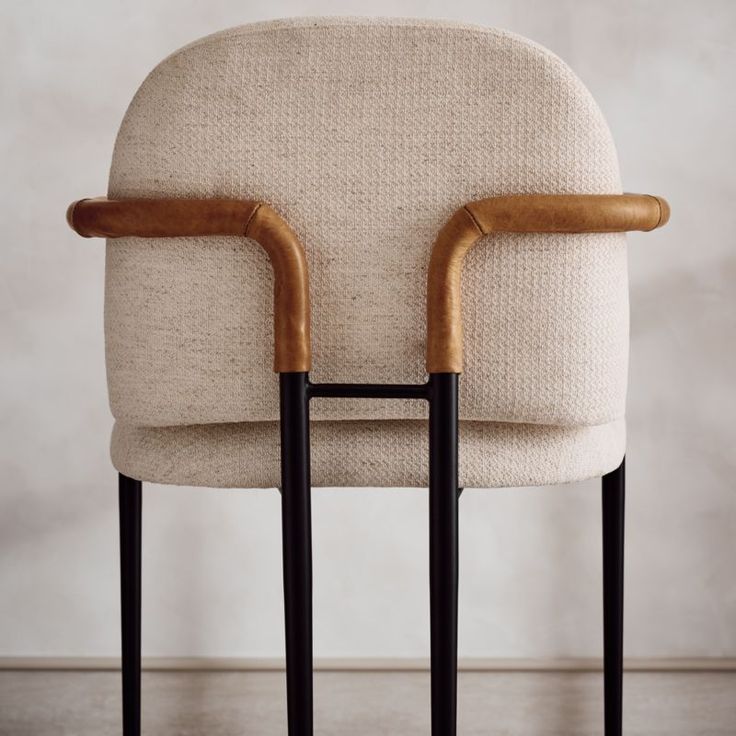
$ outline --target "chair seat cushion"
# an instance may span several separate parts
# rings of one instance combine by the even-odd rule
[[[112,462],[120,472],[143,481],[179,485],[251,488],[278,487],[280,446],[278,422],[254,422],[165,427],[137,427],[117,421],[112,434]],[[554,484],[599,476],[618,467],[625,450],[625,422],[621,420],[599,425],[573,427],[464,421],[460,423],[460,486],[480,488]],[[313,487],[426,487],[428,482],[428,430],[426,420],[385,420],[377,421],[313,421],[311,427],[311,462]]]

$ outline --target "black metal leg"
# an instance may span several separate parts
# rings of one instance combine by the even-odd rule
[[[313,732],[312,629],[312,586],[310,474],[308,384],[308,373],[281,373],[280,378],[282,510],[283,556],[285,607],[288,734],[292,736],[311,736]]]
[[[122,655],[123,736],[139,736],[141,719],[141,537],[142,483],[119,473],[120,554],[121,564]]]
[[[430,551],[431,674],[431,736],[456,736],[457,670],[458,534],[458,374],[443,374],[430,375],[429,397],[430,401],[430,462],[429,485]]]
[[[604,682],[605,736],[622,736],[623,639],[624,593],[624,522],[625,500],[625,459],[619,467],[602,478],[603,544],[604,632]]]

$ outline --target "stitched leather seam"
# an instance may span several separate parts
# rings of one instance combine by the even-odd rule
[[[246,223],[245,222],[244,235],[246,237],[248,237],[248,231],[257,213],[262,206],[262,203],[258,203],[249,217]]]
[[[463,208],[470,217],[473,223],[478,231],[480,235],[486,234],[475,217],[470,209],[469,209],[466,204]]]

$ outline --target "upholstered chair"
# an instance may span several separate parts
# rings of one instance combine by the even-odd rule
[[[125,115],[114,150],[107,198],[76,201],[68,210],[69,223],[81,235],[107,237],[105,332],[110,404],[115,417],[111,459],[120,473],[124,734],[140,732],[141,482],[218,487],[279,487],[282,494],[288,720],[290,736],[312,734],[312,668],[310,488],[314,486],[429,487],[432,734],[455,734],[458,548],[458,500],[461,489],[554,484],[603,476],[605,720],[606,736],[621,734],[625,408],[629,319],[625,230],[650,230],[666,223],[669,208],[660,197],[622,194],[615,149],[607,125],[589,92],[562,61],[535,43],[504,31],[437,22],[405,20],[302,19],[244,25],[194,42],[168,57],[144,81]]]

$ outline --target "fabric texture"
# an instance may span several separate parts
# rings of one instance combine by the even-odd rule
[[[161,428],[134,427],[117,422],[113,432],[113,463],[121,472],[141,480],[180,485],[247,488],[279,486],[280,431],[276,422],[254,422]],[[599,476],[617,467],[624,453],[625,427],[623,420],[599,426],[566,428],[527,424],[462,422],[460,426],[460,486],[468,488],[506,487],[551,484]],[[311,461],[313,487],[427,487],[428,481],[428,437],[426,420],[335,421],[313,422],[311,432]]]
[[[416,383],[424,380],[426,271],[435,234],[453,211],[467,201],[500,194],[621,192],[616,155],[606,123],[588,91],[563,62],[536,44],[507,32],[442,22],[341,18],[278,21],[242,26],[199,40],[168,57],[146,79],[128,109],[117,139],[110,176],[109,197],[234,197],[267,201],[290,223],[304,244],[310,269],[314,381]],[[112,441],[115,462],[150,480],[184,483],[257,486],[273,484],[273,423],[278,417],[278,382],[272,371],[272,277],[267,258],[256,243],[242,238],[119,239],[108,243],[106,278],[106,349],[111,408],[119,424]],[[516,235],[486,237],[467,257],[463,278],[465,357],[460,409],[465,434],[476,444],[477,460],[465,460],[468,485],[516,484],[527,477],[541,483],[575,479],[614,467],[621,458],[628,350],[628,305],[625,238],[622,234]],[[315,458],[323,434],[335,455],[320,477],[346,485],[412,485],[425,477],[423,469],[389,457],[406,457],[404,447],[382,444],[386,464],[372,481],[365,471],[371,464],[337,437],[375,437],[368,421],[381,420],[379,435],[420,449],[417,420],[427,411],[420,402],[323,399],[312,403]],[[519,457],[508,465],[480,450],[500,443]],[[167,470],[166,452],[179,456],[186,447],[199,464],[180,458],[180,471]],[[216,444],[245,455],[224,460]],[[567,470],[552,459],[555,451],[567,460]],[[201,453],[191,447],[196,437],[203,441]],[[338,432],[338,420],[352,429]]]

